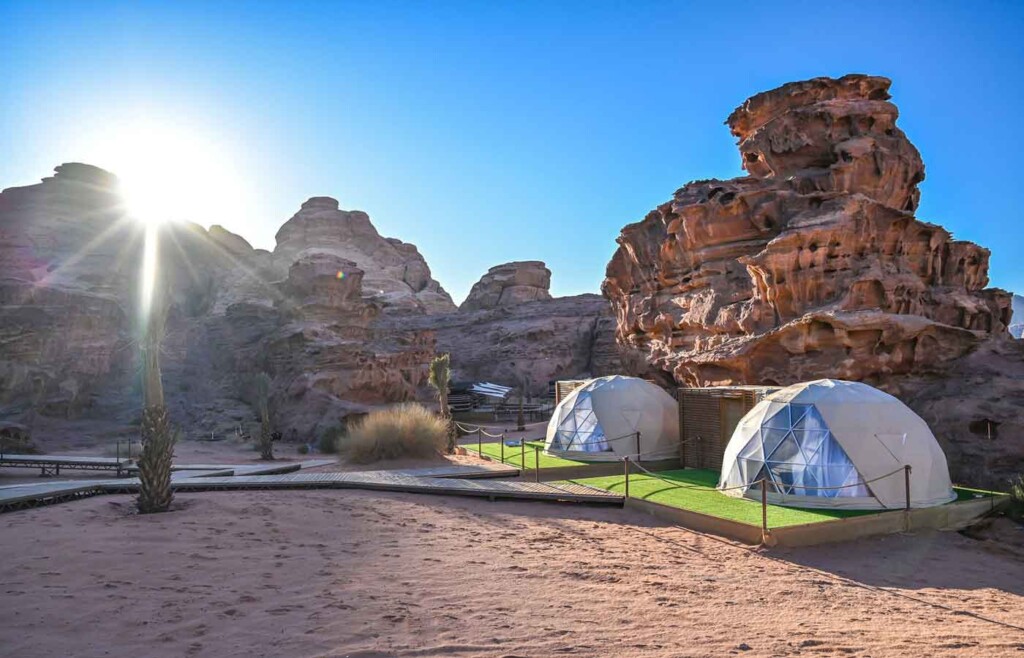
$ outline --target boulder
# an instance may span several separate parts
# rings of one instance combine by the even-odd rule
[[[550,284],[551,272],[542,261],[517,261],[494,266],[474,285],[466,299],[458,308],[465,311],[496,308],[500,306],[512,306],[527,302],[551,299]]]
[[[280,228],[276,236],[275,259],[281,267],[286,267],[308,252],[328,253],[355,263],[364,273],[362,283],[364,296],[377,298],[385,307],[410,312],[440,313],[454,310],[455,306],[450,297],[431,276],[430,269],[416,247],[393,238],[381,237],[365,212],[340,210],[338,201],[329,197],[313,197],[302,204],[300,210]]]

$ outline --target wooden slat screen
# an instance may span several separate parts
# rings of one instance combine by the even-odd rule
[[[680,388],[678,393],[680,420],[680,458],[684,467],[721,470],[725,448],[736,426],[745,414],[772,389],[704,388]]]
[[[555,389],[555,406],[565,397],[574,390],[585,384],[587,380],[565,380],[556,382]]]

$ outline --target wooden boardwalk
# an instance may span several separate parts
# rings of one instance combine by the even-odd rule
[[[622,495],[581,485],[571,484],[556,485],[521,481],[502,481],[495,478],[517,476],[520,469],[504,466],[457,465],[409,470],[308,473],[289,472],[265,475],[267,470],[276,469],[296,470],[325,465],[325,460],[275,465],[224,466],[222,470],[189,470],[172,473],[172,488],[177,492],[296,489],[355,489],[479,497],[491,499],[545,500],[622,506]],[[136,493],[139,487],[139,479],[133,477],[90,481],[76,480],[0,487],[0,511],[6,511],[104,493]],[[239,474],[243,468],[263,469],[264,474]]]
[[[0,455],[0,467],[40,468],[42,475],[59,475],[62,468],[66,470],[96,470],[115,471],[119,474],[126,471],[131,463],[129,460],[103,457],[55,455],[12,454],[4,453]]]
[[[175,491],[200,491],[254,489],[355,489],[479,497],[492,499],[551,500],[598,504],[623,505],[623,495],[576,484],[558,485],[519,481],[481,480],[429,477],[402,474],[398,472],[377,471],[372,472],[324,473],[297,473],[273,476],[207,477],[182,480],[173,484]]]

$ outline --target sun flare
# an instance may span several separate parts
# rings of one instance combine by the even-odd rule
[[[225,143],[198,129],[175,121],[152,119],[139,119],[126,123],[119,123],[92,138],[91,151],[95,162],[116,174],[120,180],[120,188],[127,212],[132,218],[148,225],[156,225],[168,222],[189,221],[205,225],[231,223],[244,217],[243,200],[250,198],[235,167],[237,156],[233,157]]]

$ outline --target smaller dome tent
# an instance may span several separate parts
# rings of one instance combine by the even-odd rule
[[[800,507],[863,509],[898,509],[906,507],[904,466],[911,466],[911,507],[937,506],[955,499],[944,453],[925,422],[897,398],[863,383],[825,379],[789,386],[766,397],[741,419],[725,450],[719,488],[729,495],[760,498],[759,480],[767,477],[769,502]]]
[[[545,454],[585,461],[616,461],[628,456],[636,460],[638,451],[636,435],[640,433],[639,456],[641,460],[670,459],[678,454],[679,431],[677,402],[666,391],[654,384],[638,378],[615,375],[591,380],[573,391],[558,404],[548,425],[545,446]]]

